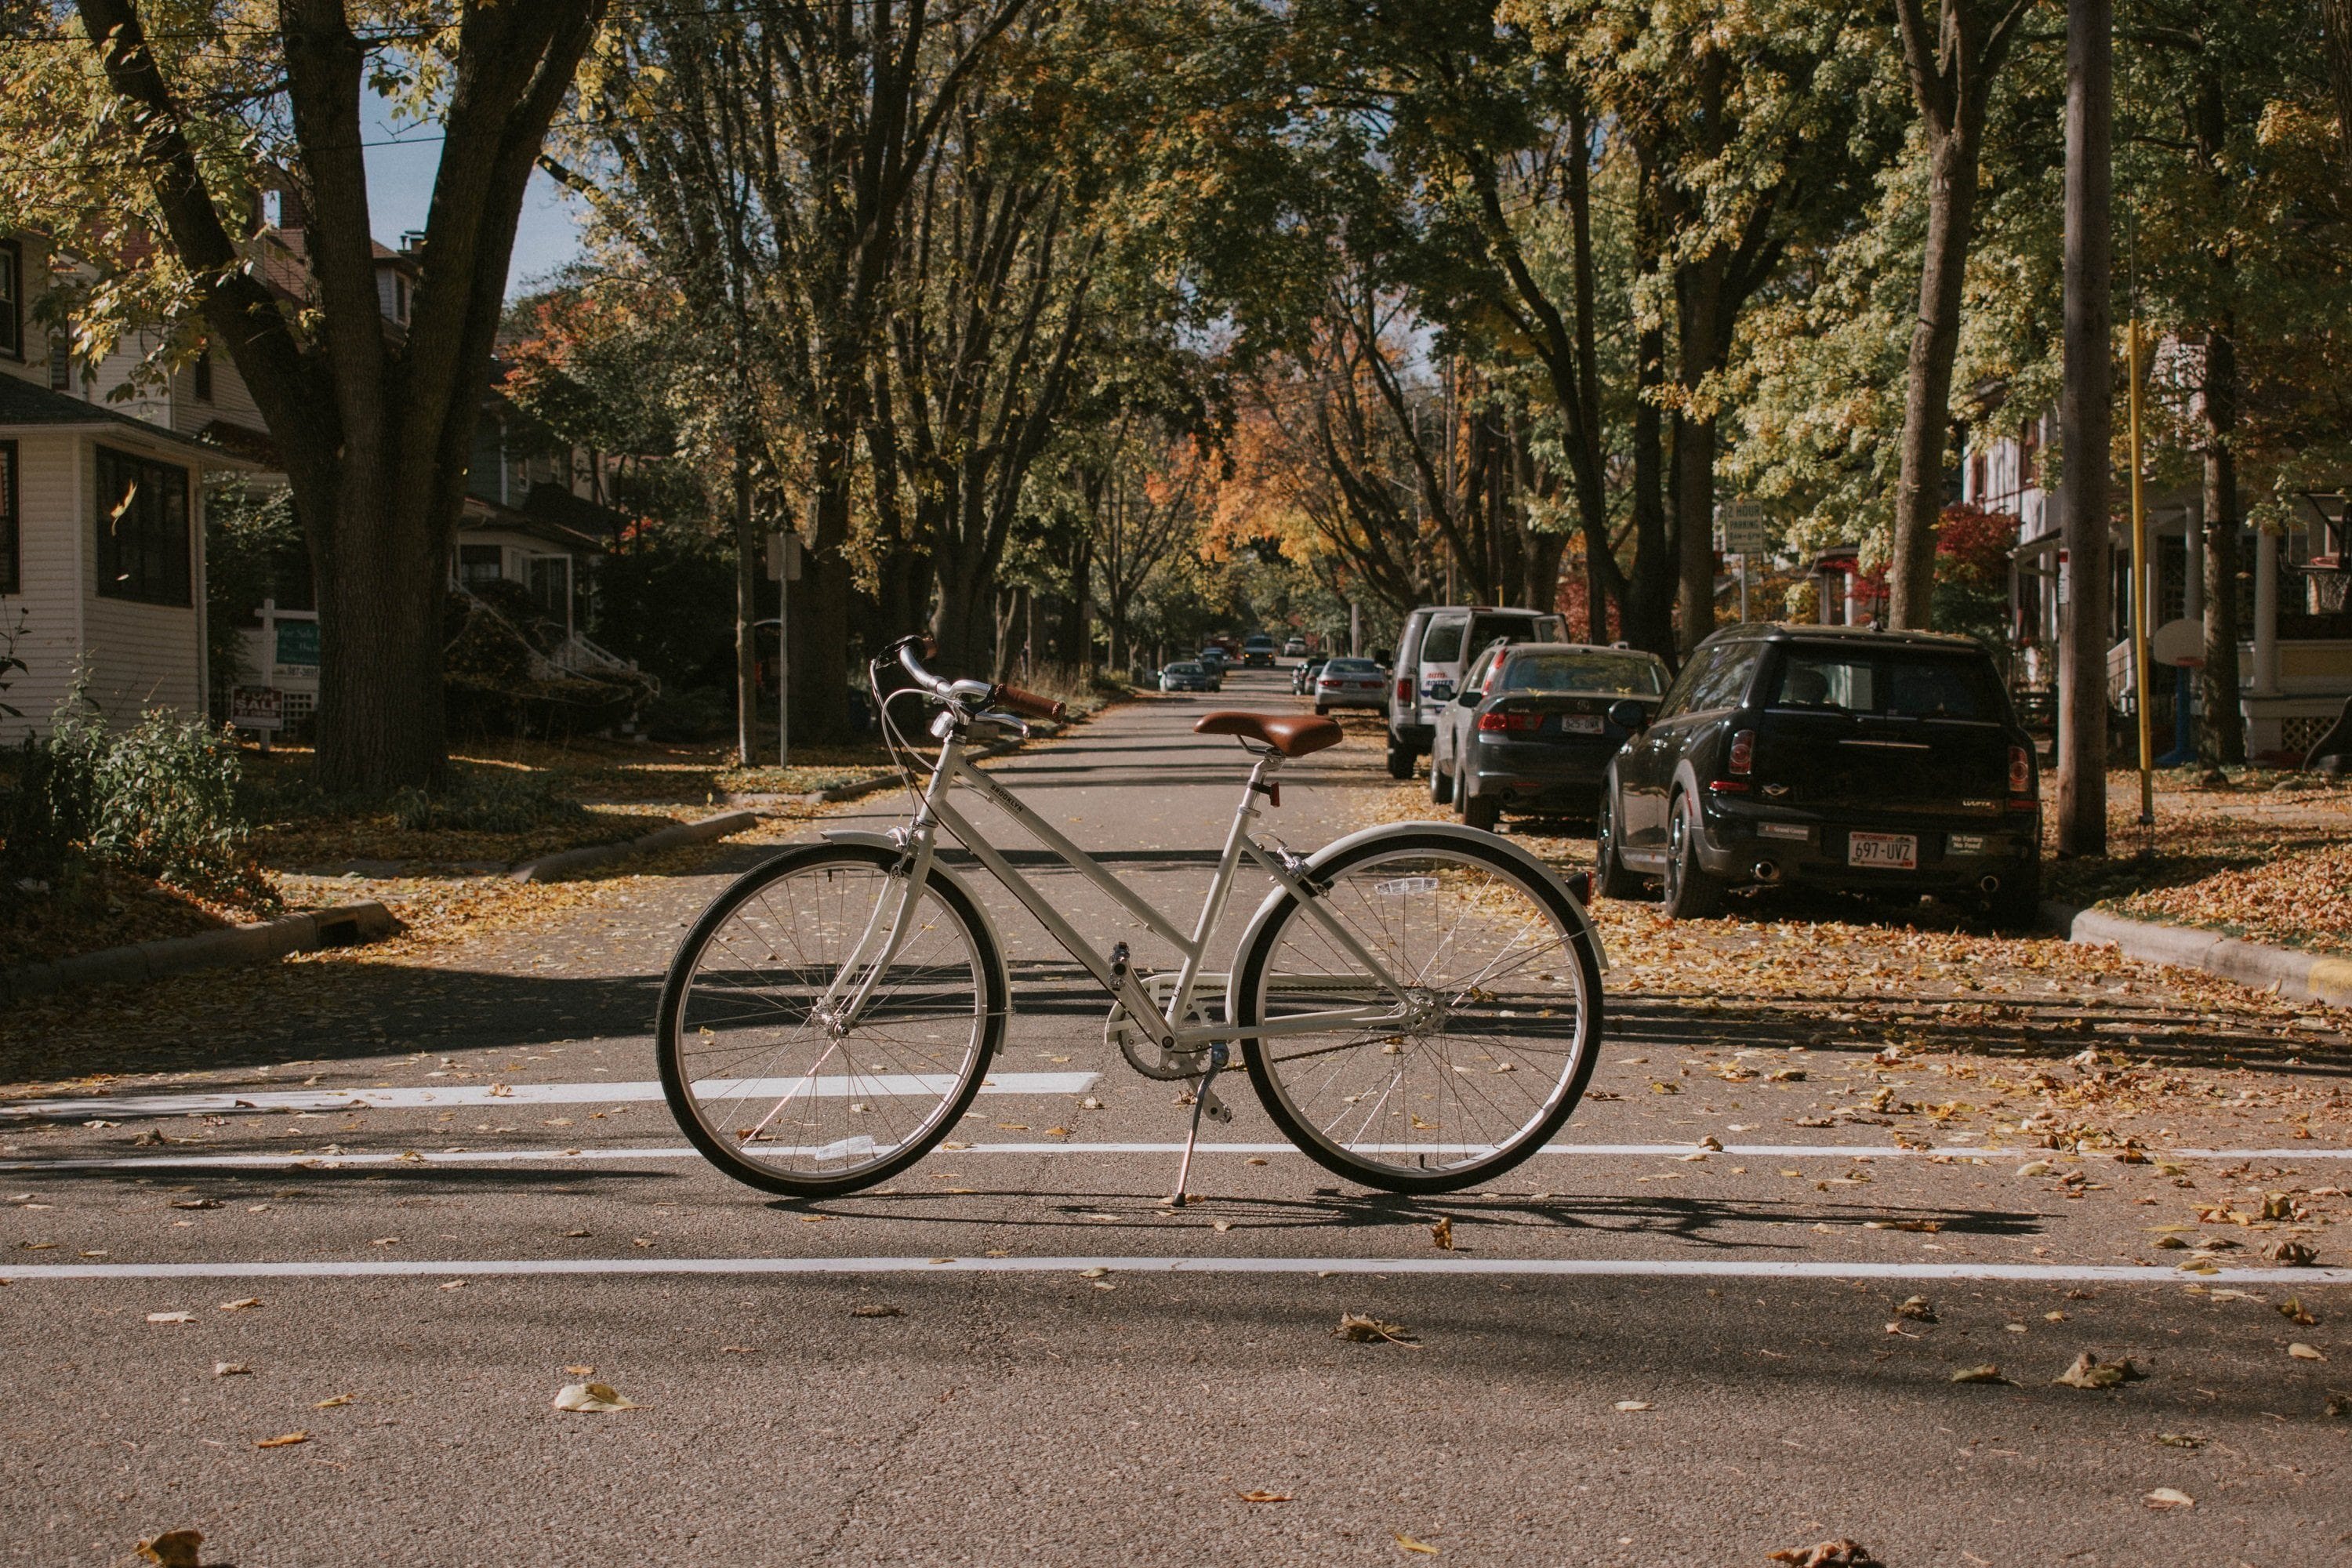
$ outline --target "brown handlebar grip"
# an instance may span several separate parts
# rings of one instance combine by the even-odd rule
[[[1066,717],[1066,706],[1062,702],[1006,685],[998,687],[992,698],[992,704],[1034,718],[1059,721]]]

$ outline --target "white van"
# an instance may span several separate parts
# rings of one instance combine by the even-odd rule
[[[1436,714],[1454,695],[1465,661],[1494,642],[1567,642],[1565,619],[1555,613],[1482,605],[1419,607],[1410,613],[1401,632],[1393,667],[1389,713],[1387,763],[1391,777],[1402,780],[1412,776],[1414,759],[1431,751]]]

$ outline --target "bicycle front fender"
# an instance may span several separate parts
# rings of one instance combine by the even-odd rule
[[[1500,847],[1540,882],[1557,892],[1571,911],[1578,927],[1590,946],[1599,969],[1605,973],[1611,965],[1601,937],[1588,910],[1557,870],[1515,842],[1457,824],[1435,821],[1381,824],[1339,838],[1308,857],[1305,866],[1311,876],[1336,858],[1370,841],[1387,837],[1438,837],[1474,841],[1488,848]],[[1234,951],[1238,955],[1250,952],[1262,928],[1272,918],[1289,890],[1278,885],[1254,912]]]
[[[989,945],[1002,995],[1006,998],[1009,1010],[1012,994],[1007,952],[1002,934],[986,902],[973,893],[970,884],[941,863],[934,854],[929,876],[946,883],[964,894],[971,908],[978,912]],[[820,837],[828,842],[874,847],[894,851],[902,847],[898,840],[886,833],[864,829],[832,828],[821,830]]]

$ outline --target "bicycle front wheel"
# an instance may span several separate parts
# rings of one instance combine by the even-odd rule
[[[932,878],[902,923],[908,886],[896,851],[871,845],[819,845],[789,849],[730,884],[691,928],[674,958],[656,1016],[656,1047],[665,1094],[683,1131],[727,1174],[767,1191],[810,1198],[858,1190],[910,1166],[949,1132],[978,1091],[1001,1037],[1007,1006],[1002,967],[982,917],[957,886]]]
[[[1597,958],[1566,895],[1506,849],[1460,835],[1398,830],[1360,845],[1318,869],[1330,889],[1308,905],[1286,895],[1241,960],[1234,989],[1236,1024],[1275,1031],[1244,1039],[1249,1077],[1271,1118],[1303,1152],[1342,1177],[1402,1194],[1454,1191],[1501,1174],[1531,1155],[1569,1119],[1591,1074],[1601,1036],[1601,995]]]

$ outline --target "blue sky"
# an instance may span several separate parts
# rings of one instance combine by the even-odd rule
[[[442,147],[435,124],[395,126],[383,101],[370,95],[363,101],[370,206],[375,239],[396,247],[402,231],[424,228]],[[580,204],[564,196],[544,173],[533,172],[520,224],[507,287],[509,298],[578,256]]]

